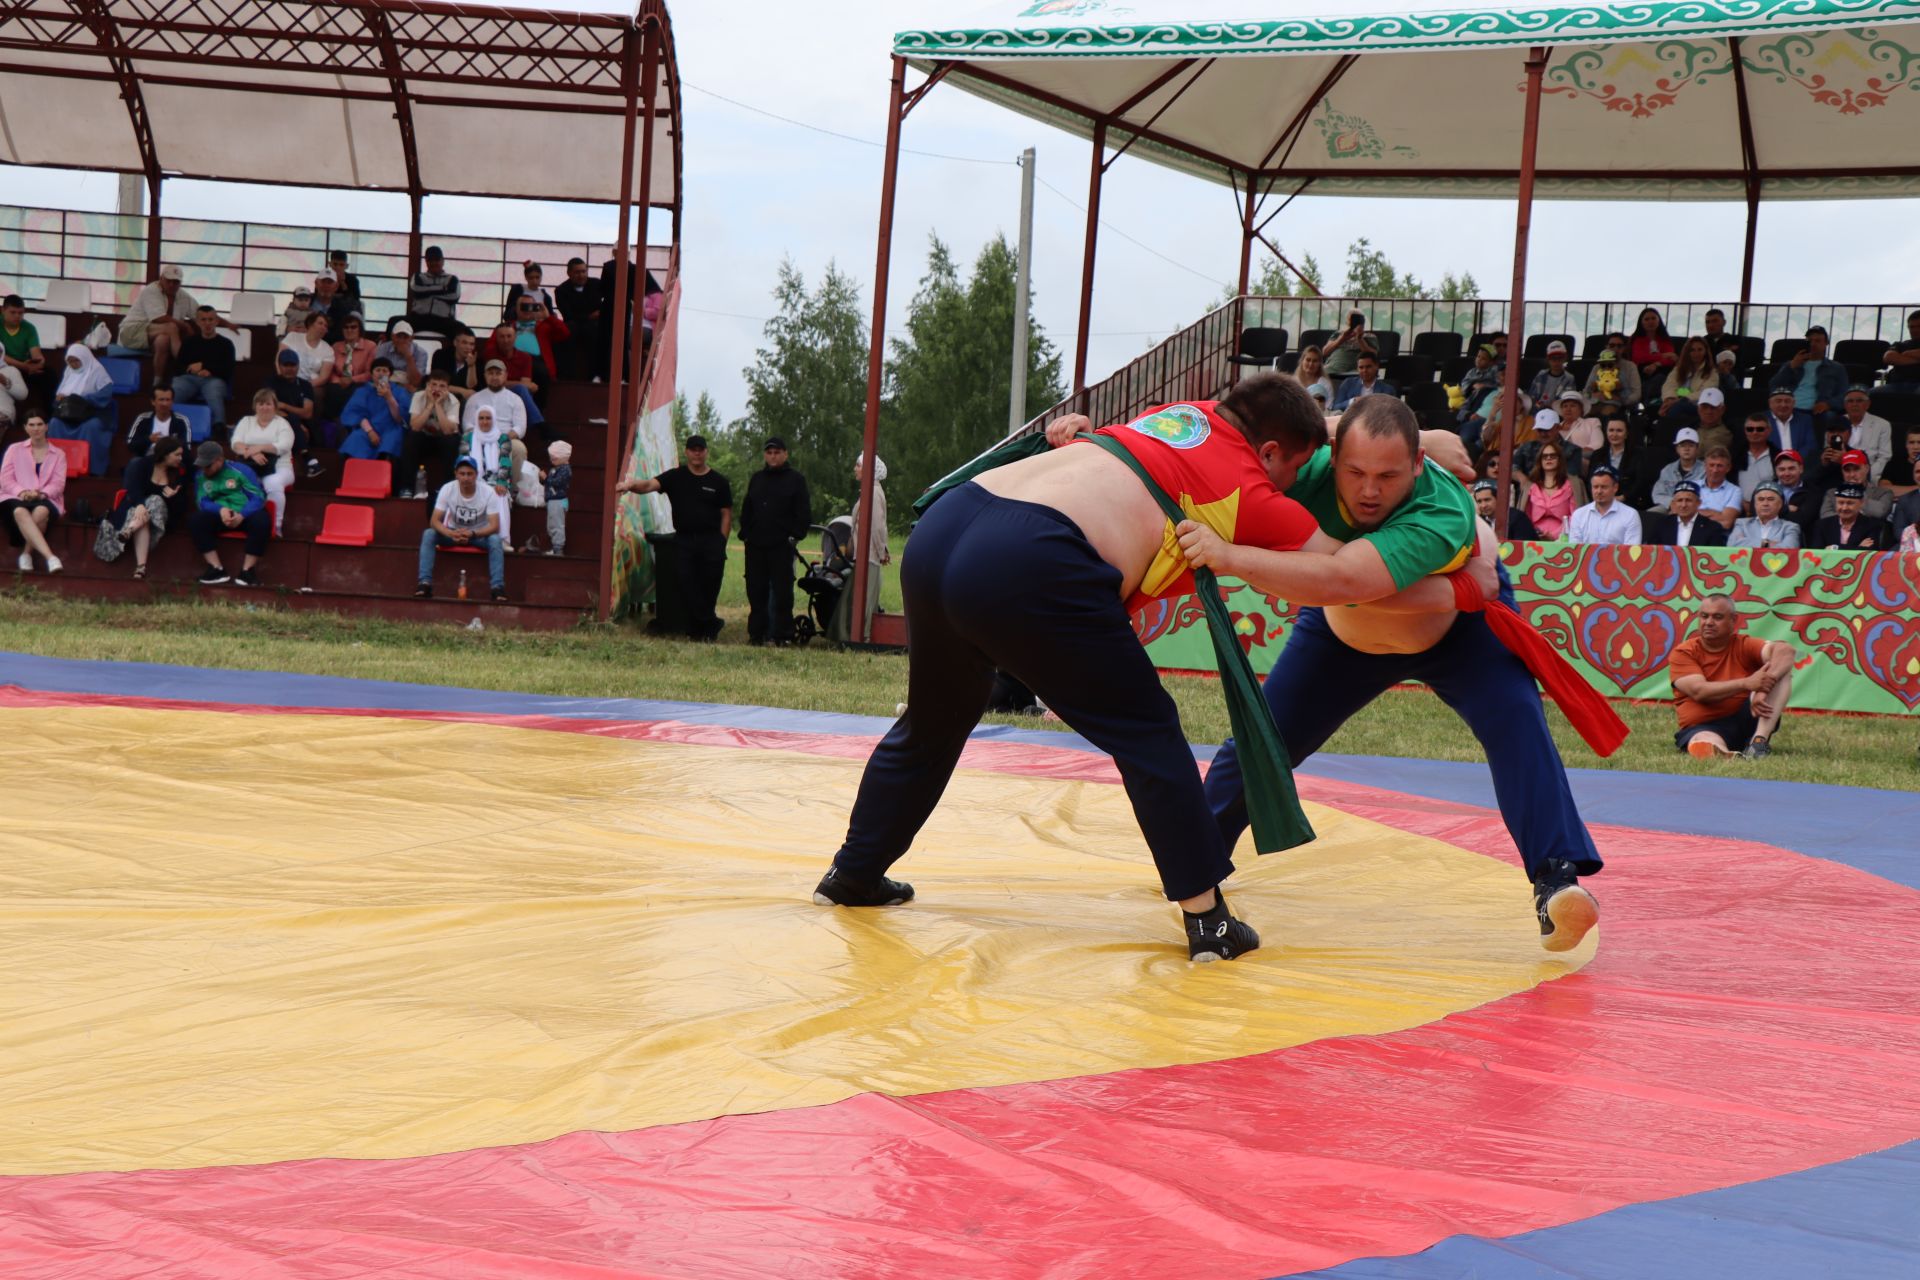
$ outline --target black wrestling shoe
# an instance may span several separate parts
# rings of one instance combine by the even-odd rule
[[[1260,947],[1259,935],[1250,925],[1232,916],[1222,892],[1216,890],[1216,906],[1208,911],[1197,914],[1182,911],[1183,923],[1188,941],[1190,962],[1201,963],[1233,959]]]
[[[830,868],[814,891],[813,900],[816,905],[831,905],[855,907],[883,907],[901,905],[914,899],[914,889],[910,884],[882,877],[873,885],[858,884],[844,875],[836,868]]]
[[[1534,900],[1541,933],[1541,946],[1551,952],[1564,952],[1576,946],[1598,921],[1598,904],[1591,893],[1579,885],[1571,862],[1563,859],[1552,859],[1547,861],[1540,880],[1534,885]]]

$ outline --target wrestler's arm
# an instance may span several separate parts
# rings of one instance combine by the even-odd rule
[[[1365,539],[1343,544],[1317,530],[1298,551],[1284,552],[1226,542],[1206,526],[1187,520],[1175,530],[1189,565],[1210,567],[1218,574],[1238,578],[1258,590],[1303,605],[1331,606],[1361,604],[1398,613],[1450,612],[1457,607],[1453,587],[1444,577],[1429,575],[1403,589],[1397,587],[1385,561],[1373,544]],[[1490,531],[1482,523],[1478,553],[1467,565],[1488,600],[1498,596],[1498,583],[1492,560],[1495,544]]]

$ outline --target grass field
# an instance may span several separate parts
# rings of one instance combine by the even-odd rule
[[[758,705],[890,716],[907,694],[904,656],[836,651],[819,644],[806,649],[758,649],[745,644],[743,592],[736,572],[729,575],[721,611],[729,623],[719,645],[647,637],[638,628],[585,626],[566,633],[472,632],[451,625],[425,626],[284,611],[271,605],[93,604],[25,589],[0,594],[0,651],[252,670],[271,670],[590,697],[627,697]],[[1549,713],[1562,754],[1571,765],[1688,774],[1723,774],[1906,790],[1920,786],[1915,720],[1811,714],[1792,716],[1778,736],[1775,754],[1764,762],[1696,762],[1672,750],[1673,713],[1667,706],[1623,706],[1634,735],[1612,760],[1596,760],[1554,710]],[[1425,690],[1402,690],[1380,699],[1338,733],[1326,749],[1336,752],[1470,761],[1484,758],[1465,726]],[[1171,676],[1167,681],[1193,742],[1218,742],[1230,731],[1216,680]],[[897,584],[889,570],[887,598],[897,606]],[[1019,722],[1043,728],[1058,726],[1030,718]]]

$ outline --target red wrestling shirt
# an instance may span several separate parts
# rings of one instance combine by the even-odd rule
[[[1097,433],[1117,440],[1191,518],[1231,542],[1280,551],[1298,550],[1319,527],[1311,513],[1276,489],[1250,443],[1234,426],[1216,415],[1216,401],[1168,404],[1151,410],[1125,425],[1102,427]],[[1159,597],[1192,593],[1194,580],[1180,552],[1172,521],[1165,523],[1163,542],[1127,607],[1132,612]]]

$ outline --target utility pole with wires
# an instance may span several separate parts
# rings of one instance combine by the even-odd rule
[[[1012,356],[1012,376],[1009,417],[1009,431],[1017,431],[1027,420],[1025,407],[1028,370],[1030,275],[1035,173],[1035,150],[1029,147],[1021,155],[1019,161],[1022,173],[1020,228],[1018,246]]]

